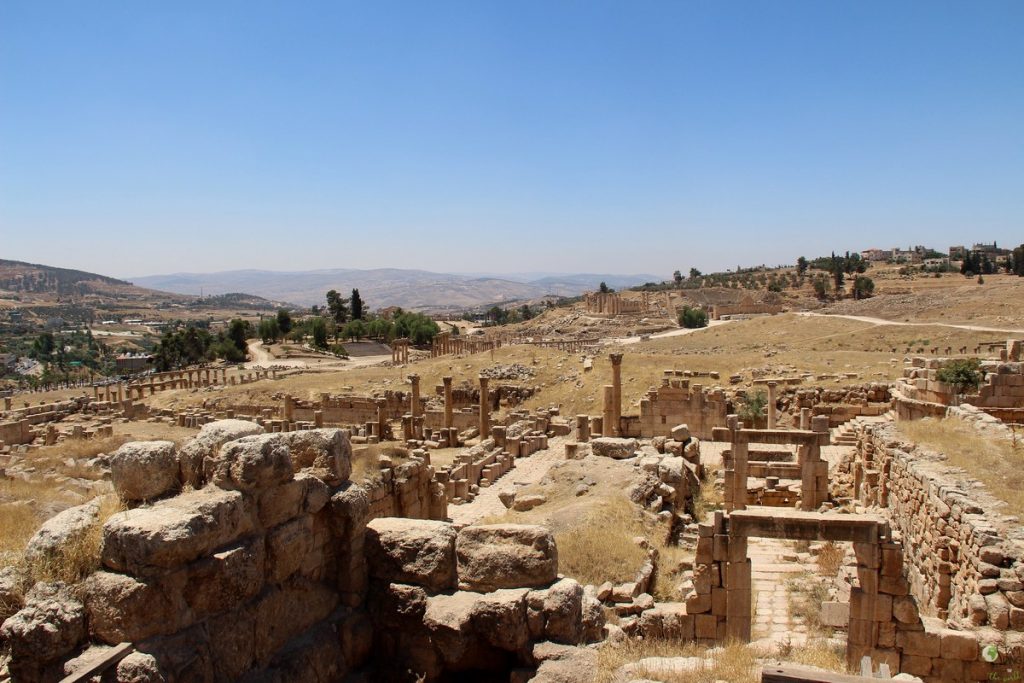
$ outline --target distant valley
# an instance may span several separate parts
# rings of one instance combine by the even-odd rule
[[[292,272],[253,270],[243,270],[212,273],[181,273],[127,278],[138,286],[187,295],[213,295],[234,292],[243,292],[278,301],[285,301],[304,306],[323,304],[326,291],[335,289],[347,296],[353,287],[359,289],[363,299],[372,308],[395,306],[428,311],[458,311],[502,302],[527,301],[549,296],[571,297],[596,289],[601,281],[615,289],[661,280],[665,277],[647,274],[625,275],[599,274],[536,274],[536,279],[530,279],[530,274],[491,276],[437,273],[419,270],[393,269],[330,269]]]

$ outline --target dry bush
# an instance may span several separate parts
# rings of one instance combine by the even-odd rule
[[[956,419],[926,419],[916,421],[902,421],[895,424],[903,437],[920,445],[944,455],[948,464],[963,469],[971,476],[981,481],[992,495],[1007,503],[1004,513],[1024,517],[1024,446],[1016,446],[1007,440],[985,435],[968,424]]]
[[[845,553],[842,547],[835,542],[829,541],[822,545],[819,550],[817,558],[817,563],[821,574],[830,577],[836,577],[845,557]]]
[[[640,512],[625,497],[610,500],[600,508],[589,513],[571,528],[557,533],[555,537],[558,550],[560,572],[577,579],[580,583],[599,585],[606,581],[619,582],[632,581],[646,558],[646,552],[633,541],[634,537],[646,535]]]
[[[760,680],[760,665],[756,651],[747,644],[731,643],[721,648],[693,671],[684,673],[667,673],[638,670],[633,677],[661,681],[665,683],[712,683],[723,680],[732,683],[755,683]],[[599,650],[596,682],[605,683],[614,680],[615,672],[622,666],[648,657],[683,657],[702,656],[707,650],[691,642],[653,639],[631,639],[618,646],[606,645]]]
[[[116,496],[111,495],[99,498],[99,512],[97,521],[81,534],[60,547],[56,553],[25,565],[33,581],[61,581],[72,584],[84,578],[99,568],[103,525],[112,515],[125,509],[123,502]]]

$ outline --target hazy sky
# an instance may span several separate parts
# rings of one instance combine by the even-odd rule
[[[408,267],[444,271],[670,272],[792,261],[797,255],[922,243],[942,248],[972,240],[1024,242],[1024,1],[945,1],[571,2],[509,0],[505,2],[63,2],[3,0],[0,4],[0,256],[120,275],[250,268]]]

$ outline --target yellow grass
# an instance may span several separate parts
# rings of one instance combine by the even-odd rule
[[[357,447],[353,450],[351,481],[358,483],[366,482],[373,483],[380,481],[381,477],[380,461],[382,457],[387,457],[396,465],[407,460],[409,456],[408,450],[402,447],[376,444],[367,446]]]
[[[983,435],[969,425],[957,419],[942,420],[924,419],[919,421],[902,421],[897,423],[897,430],[907,439],[946,456],[948,465],[962,468],[971,476],[981,481],[992,495],[1006,503],[1003,513],[1024,517],[1024,446],[1019,444],[1015,447],[1007,440]]]
[[[820,547],[817,558],[817,562],[820,572],[823,576],[832,577],[836,576],[841,566],[845,556],[844,549],[835,542],[829,541]]]
[[[42,522],[30,505],[24,502],[0,504],[0,568],[16,565],[21,559],[26,544]]]
[[[52,555],[27,564],[28,569],[33,581],[61,581],[71,584],[84,578],[99,568],[103,525],[110,516],[124,509],[124,505],[116,496],[110,495],[98,499],[100,506],[97,521],[81,534],[71,539]]]
[[[589,513],[572,528],[556,533],[560,572],[572,577],[585,584],[599,585],[607,580],[615,583],[631,581],[645,560],[646,552],[633,541],[634,537],[646,535],[644,526],[635,507],[626,498],[616,498]]]
[[[727,645],[692,672],[667,674],[650,671],[637,671],[632,677],[661,681],[665,683],[713,683],[717,681],[728,681],[732,683],[756,683],[760,678],[760,665],[756,651],[748,645],[733,643]],[[652,657],[683,657],[702,656],[707,650],[691,642],[656,639],[631,639],[617,646],[607,644],[598,651],[598,667],[595,680],[599,683],[608,683],[615,680],[615,672],[624,665]]]
[[[791,653],[787,660],[794,663],[842,673],[848,672],[845,647],[825,639],[815,639],[802,646],[793,648]]]

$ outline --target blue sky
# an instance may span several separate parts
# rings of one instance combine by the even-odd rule
[[[1024,234],[1024,2],[794,2],[230,2],[4,2],[0,3],[0,256],[122,275],[251,268],[407,267],[443,271],[685,272],[794,261],[797,255],[922,243],[942,248],[972,240],[1021,243]]]

